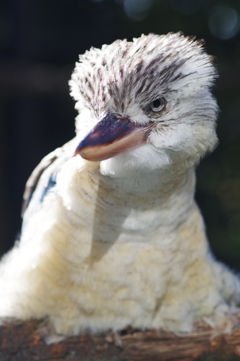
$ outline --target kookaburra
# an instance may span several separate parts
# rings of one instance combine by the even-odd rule
[[[176,332],[189,332],[196,321],[207,321],[214,327],[225,324],[230,307],[240,302],[240,282],[236,275],[212,256],[206,237],[203,219],[194,200],[195,182],[195,168],[201,158],[215,147],[217,140],[215,129],[218,106],[210,91],[217,74],[209,56],[204,51],[200,42],[182,35],[169,33],[161,36],[151,34],[135,39],[131,42],[118,40],[99,49],[92,48],[79,58],[70,82],[71,94],[76,101],[76,108],[79,113],[76,120],[76,137],[44,158],[29,179],[25,193],[25,211],[20,239],[9,253],[3,257],[0,266],[0,316],[17,318],[22,320],[47,318],[57,334],[69,335],[78,334],[87,330],[94,333],[109,330],[117,331],[129,325],[140,329],[159,328]]]

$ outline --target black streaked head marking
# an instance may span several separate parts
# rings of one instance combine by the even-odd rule
[[[178,83],[185,78],[191,82],[191,77],[196,71],[203,77],[201,73],[204,67],[206,75],[208,86],[210,86],[216,74],[214,67],[211,64],[211,59],[204,51],[202,47],[203,43],[192,38],[185,37],[180,33],[175,34],[169,33],[170,34],[160,36],[152,34],[135,39],[131,42],[117,40],[110,45],[105,45],[100,49],[92,48],[84,54],[80,56],[80,62],[76,64],[75,72],[73,74],[70,83],[72,94],[76,100],[83,99],[88,107],[92,108],[98,118],[110,111],[117,114],[119,113],[124,114],[129,107],[133,104],[146,105],[149,99],[155,98],[160,95],[163,96],[170,90],[171,91],[178,89]]]

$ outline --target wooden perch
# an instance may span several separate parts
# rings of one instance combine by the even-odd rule
[[[110,333],[100,336],[86,335],[71,337],[59,343],[46,345],[41,338],[38,331],[39,324],[36,322],[19,323],[0,325],[0,361],[52,361],[56,360],[61,361],[164,361],[175,361],[210,360],[219,361],[240,360],[240,327],[235,327],[230,334],[223,334],[213,337],[213,330],[205,324],[198,325],[194,332],[183,337],[160,331],[152,330],[143,332],[129,329],[121,333],[123,348],[117,347],[114,341],[114,335]],[[240,313],[236,318],[240,323]]]

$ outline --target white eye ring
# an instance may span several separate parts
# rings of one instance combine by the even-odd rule
[[[164,108],[165,104],[165,99],[163,98],[157,98],[159,99],[155,99],[150,105],[150,109],[154,112],[158,112],[162,110]]]

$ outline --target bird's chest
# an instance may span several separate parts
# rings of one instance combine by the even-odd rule
[[[42,266],[52,278],[60,280],[59,287],[60,291],[64,286],[68,291],[66,295],[79,307],[89,314],[97,312],[102,313],[104,309],[117,314],[125,307],[125,314],[129,313],[132,308],[140,313],[149,311],[153,312],[156,305],[156,299],[160,299],[167,291],[170,284],[177,285],[183,282],[185,269],[189,268],[187,264],[193,262],[195,255],[200,257],[202,244],[198,242],[202,238],[201,230],[197,223],[198,215],[194,209],[190,221],[191,227],[187,224],[180,226],[177,232],[169,234],[158,234],[154,232],[149,236],[145,233],[146,227],[143,232],[136,232],[136,229],[132,230],[131,219],[135,214],[126,216],[118,229],[111,230],[111,226],[105,225],[107,240],[110,234],[115,237],[107,241],[101,239],[105,234],[100,226],[93,225],[92,233],[81,226],[73,228],[65,228],[65,233],[59,226],[54,232],[54,238],[59,240],[49,248],[46,264]],[[139,229],[137,221],[135,228]],[[57,294],[55,287],[54,293]]]
[[[62,304],[74,319],[80,310],[87,317],[101,314],[104,320],[109,319],[108,327],[113,327],[112,317],[119,317],[119,327],[129,324],[133,324],[129,317],[140,315],[144,320],[155,312],[156,302],[165,295],[172,283],[176,294],[176,286],[187,280],[186,272],[191,272],[189,265],[193,260],[204,252],[203,232],[199,212],[193,204],[191,198],[187,197],[188,192],[180,192],[178,188],[170,193],[168,189],[157,192],[124,193],[112,190],[104,183],[100,184],[86,177],[85,172],[79,182],[79,174],[74,182],[75,174],[66,188],[64,183],[59,196],[55,197],[50,207],[45,206],[49,211],[50,226],[46,225],[46,230],[39,239],[39,244],[44,244],[44,257],[39,258],[39,262],[31,273],[47,291],[45,302],[49,303],[47,307],[51,308],[51,301],[62,309]],[[121,324],[122,314],[130,316]]]
[[[180,192],[179,184],[157,190],[144,183],[144,190],[133,191],[124,191],[122,187],[115,188],[94,173],[84,172],[64,172],[69,179],[63,183],[60,194],[63,207],[57,218],[62,220],[57,225],[51,228],[49,239],[51,239],[53,244],[51,257],[60,264],[59,269],[63,269],[64,273],[61,277],[61,282],[73,285],[73,292],[80,292],[82,296],[76,295],[77,299],[86,298],[89,291],[92,298],[106,295],[119,298],[132,296],[141,298],[145,294],[151,294],[150,290],[154,290],[155,295],[162,291],[169,278],[178,280],[181,274],[180,269],[176,267],[173,271],[172,263],[178,261],[180,268],[184,267],[185,252],[180,249],[189,247],[188,241],[194,233],[193,226],[184,236],[180,236],[181,224],[185,224],[191,212],[192,201],[191,197],[186,197],[187,192]],[[184,228],[190,228],[187,223]],[[55,273],[54,269],[49,272]]]
[[[104,199],[100,198],[96,201],[93,208],[92,203],[82,211],[83,206],[65,212],[64,221],[60,227],[59,223],[54,232],[54,238],[60,240],[57,257],[61,252],[64,272],[64,276],[67,284],[75,283],[84,286],[84,290],[91,288],[93,292],[110,294],[116,291],[115,287],[122,289],[120,294],[146,293],[149,287],[156,290],[164,289],[163,283],[167,282],[169,273],[176,273],[171,271],[173,262],[184,260],[185,254],[182,248],[191,248],[188,244],[194,233],[194,226],[187,224],[182,225],[181,219],[176,217],[170,207],[163,207],[155,198],[150,205],[145,201],[136,198],[131,206],[127,200],[119,198],[117,204],[110,194],[105,194]],[[182,218],[186,209],[179,213]],[[175,277],[180,277],[177,271]]]

